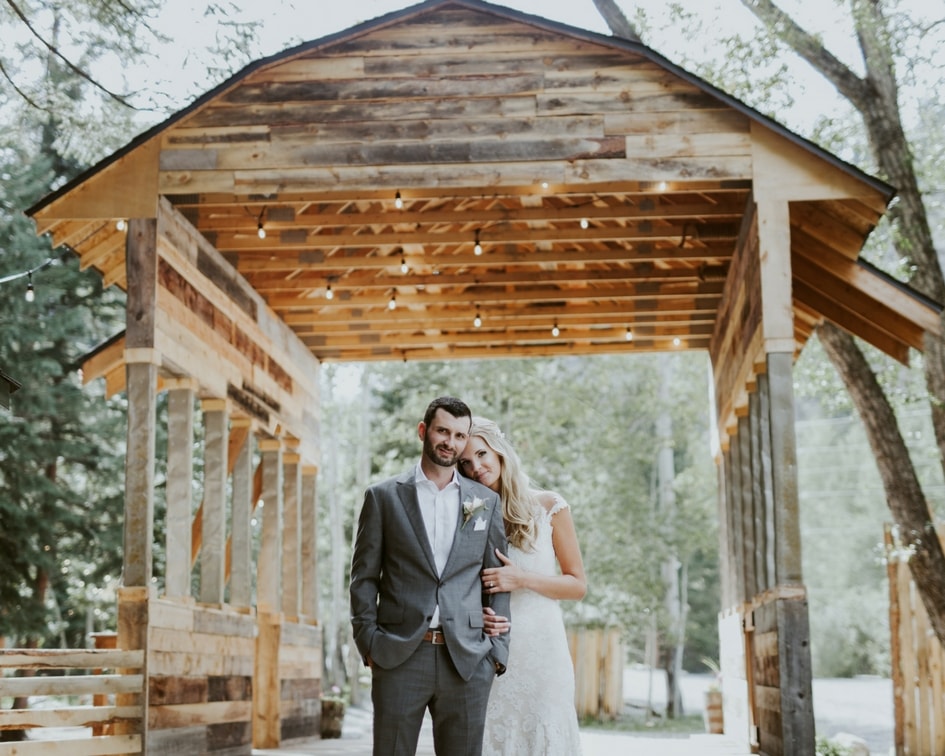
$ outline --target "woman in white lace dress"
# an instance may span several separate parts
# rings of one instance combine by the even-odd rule
[[[572,517],[567,502],[558,494],[532,487],[511,444],[493,421],[474,417],[466,448],[458,464],[459,471],[496,491],[501,497],[510,554],[497,554],[504,566],[482,571],[483,590],[487,592],[510,592],[512,626],[507,673],[495,679],[489,701],[484,736],[483,756],[574,756],[581,751],[574,697],[574,673],[559,600],[580,600],[587,592],[583,563]],[[503,624],[501,619],[488,625],[494,631]]]

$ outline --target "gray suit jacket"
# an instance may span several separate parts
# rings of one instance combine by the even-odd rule
[[[482,606],[491,605],[497,614],[509,616],[509,593],[483,595],[479,571],[487,566],[502,566],[493,549],[508,553],[500,502],[493,491],[471,480],[460,478],[460,502],[482,499],[484,506],[463,525],[462,506],[449,558],[441,575],[437,575],[432,548],[424,527],[415,485],[415,467],[408,472],[376,484],[366,491],[360,515],[351,568],[350,599],[354,639],[363,658],[368,656],[381,668],[393,668],[404,662],[419,646],[438,602],[447,649],[462,679],[469,679],[479,662],[488,655],[503,666],[507,664],[509,634],[492,639],[483,633]],[[481,517],[486,527],[475,527]]]

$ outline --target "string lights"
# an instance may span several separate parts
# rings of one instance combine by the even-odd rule
[[[482,255],[483,251],[482,246],[480,242],[480,231],[478,228],[475,232],[474,254],[478,256]]]
[[[556,338],[560,335],[560,329],[559,329],[557,321],[555,321],[553,326],[551,330],[551,335]]]
[[[257,223],[257,234],[259,239],[266,239],[267,233],[263,223],[263,220],[266,209],[264,206],[259,215]]]
[[[625,339],[626,341],[631,342],[633,339],[633,334],[631,329],[629,326],[626,328]]]
[[[401,257],[400,268],[402,274],[406,274],[408,271],[408,266],[404,255],[402,253]]]
[[[328,300],[333,300],[334,295],[330,281],[326,288],[325,298]]]
[[[49,258],[39,265],[23,272],[11,274],[4,277],[0,278],[0,285],[23,278],[27,278],[27,284],[25,292],[25,301],[32,303],[35,299],[35,290],[32,279],[32,274],[45,268],[62,257],[57,257]]]
[[[473,321],[474,328],[480,328],[482,324],[482,320],[480,314],[479,308],[477,305],[475,317]]]
[[[394,204],[397,210],[403,209],[404,204],[401,194],[398,190],[395,195]]]
[[[391,297],[388,303],[388,309],[391,311],[395,310],[397,306],[396,299],[396,292],[392,292]]]

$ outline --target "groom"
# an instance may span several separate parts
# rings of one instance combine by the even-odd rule
[[[351,614],[355,643],[372,673],[372,698],[374,709],[374,756],[414,756],[424,713],[429,708],[433,723],[435,753],[444,756],[480,756],[487,702],[494,676],[505,671],[509,634],[489,638],[483,628],[483,606],[491,606],[497,614],[509,616],[509,593],[483,595],[480,577],[482,568],[501,566],[494,552],[507,552],[501,504],[491,490],[456,473],[456,462],[465,448],[471,424],[471,411],[460,399],[442,396],[430,403],[417,430],[423,449],[419,464],[405,473],[372,486],[365,493],[353,552],[350,589]]]

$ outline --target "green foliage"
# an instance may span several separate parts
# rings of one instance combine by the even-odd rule
[[[852,749],[832,741],[828,738],[824,736],[819,736],[816,738],[815,751],[815,756],[850,756],[852,753]]]
[[[29,221],[17,211],[29,198],[37,196],[50,177],[49,164],[9,147],[2,155],[0,193],[6,222],[0,225],[0,247],[3,251],[0,278],[33,269],[34,302],[24,299],[28,277],[3,283],[4,296],[0,300],[0,366],[24,385],[14,395],[10,412],[0,416],[0,547],[6,559],[0,578],[0,636],[44,638],[55,643],[82,641],[86,609],[100,601],[95,592],[120,572],[120,561],[124,410],[121,399],[105,402],[95,389],[83,389],[77,370],[81,357],[120,324],[124,308],[120,297],[102,292],[99,275],[80,271],[75,257],[52,252],[46,239],[35,237]]]

